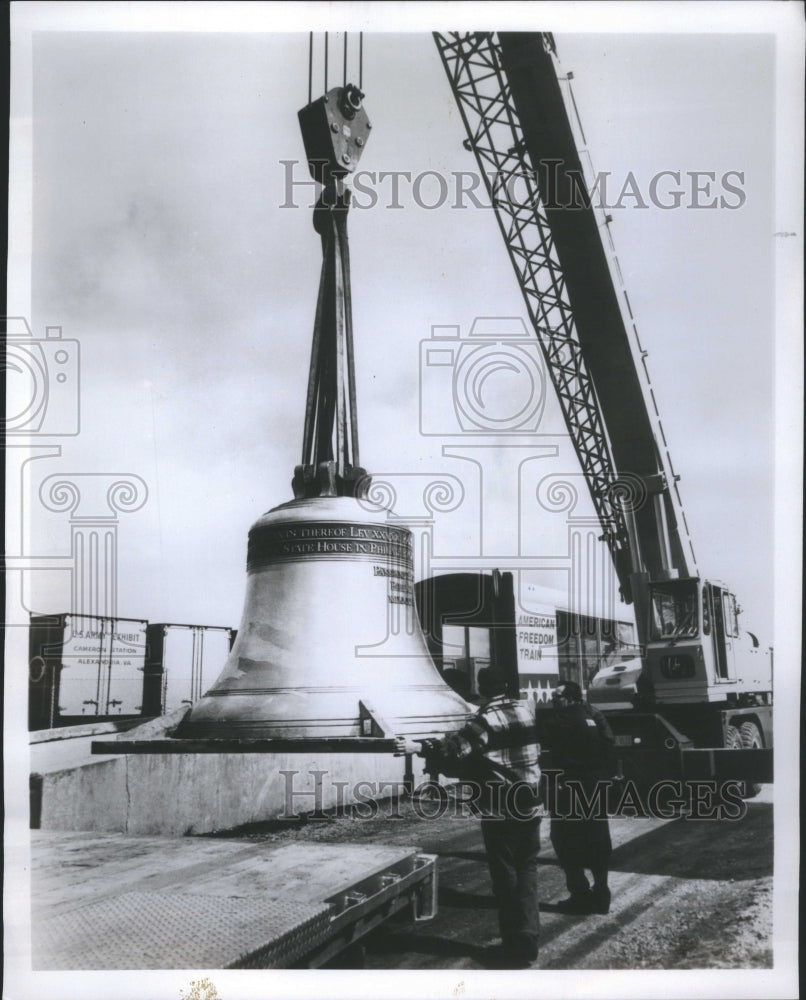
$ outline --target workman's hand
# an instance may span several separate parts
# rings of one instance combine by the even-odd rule
[[[416,743],[407,739],[403,736],[397,736],[395,739],[395,756],[407,755],[419,753],[421,747]]]

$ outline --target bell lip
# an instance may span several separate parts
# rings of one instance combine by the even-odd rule
[[[414,732],[459,731],[478,710],[452,689],[437,675],[432,683],[399,684],[375,687],[365,684],[329,688],[323,685],[253,689],[211,688],[190,709],[177,730],[177,736],[213,735],[214,730],[234,734],[243,730],[261,730],[263,736],[294,729],[294,736],[344,735],[348,729],[360,735],[362,712],[371,711],[388,735]]]

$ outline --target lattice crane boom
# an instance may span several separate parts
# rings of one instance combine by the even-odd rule
[[[649,385],[643,385],[595,212],[581,183],[584,175],[558,77],[553,36],[543,33],[435,33],[434,37],[468,136],[465,145],[476,157],[568,428],[607,541],[626,601],[634,598],[630,579],[638,572],[652,579],[696,575],[695,560],[676,483],[657,416],[648,406]]]

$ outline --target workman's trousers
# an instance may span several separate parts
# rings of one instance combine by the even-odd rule
[[[537,883],[537,862],[540,846],[540,817],[526,820],[506,817],[498,819],[482,819],[481,824],[493,889],[498,910],[500,931],[504,948],[532,961],[537,955],[539,936],[539,917]]]
[[[569,817],[565,818],[551,818],[550,840],[565,874],[567,887],[571,896],[585,895],[590,887],[584,869],[591,870],[595,889],[604,890],[607,886],[609,862],[612,850],[608,819],[588,819]]]

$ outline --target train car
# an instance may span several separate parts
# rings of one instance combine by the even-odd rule
[[[96,722],[155,717],[196,701],[218,673],[234,641],[235,631],[225,627],[163,623],[149,624],[146,620],[60,613],[52,615],[31,615],[29,639],[29,731],[33,731]]]
[[[207,688],[217,677],[235,639],[236,631],[225,627],[161,623],[151,623],[147,630],[149,653],[146,669],[145,698],[146,714],[155,716],[171,712],[185,705],[189,707],[203,695]]]
[[[515,593],[513,573],[492,573],[454,573],[431,577],[415,585],[418,611],[430,653],[445,679],[461,693],[475,695],[478,670],[493,663],[505,671],[510,683],[510,692],[539,703],[549,703],[552,691],[560,680],[575,680],[585,692],[602,663],[628,658],[635,642],[635,629],[627,606],[617,605],[607,609],[594,602],[572,611],[566,594],[527,582]]]
[[[144,673],[147,651],[146,620],[62,613],[51,615],[32,615],[29,642],[29,730],[38,730],[112,719],[136,718],[143,714]]]

